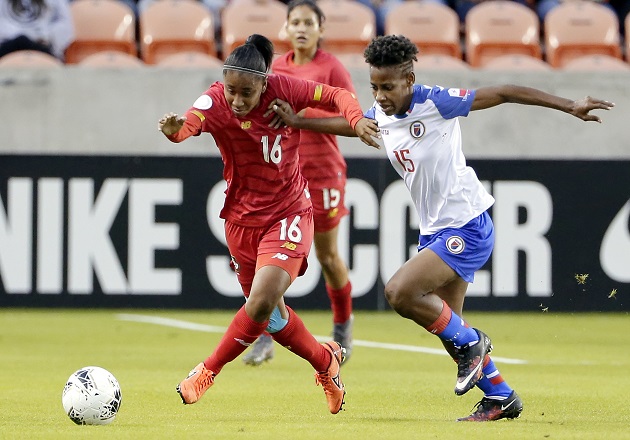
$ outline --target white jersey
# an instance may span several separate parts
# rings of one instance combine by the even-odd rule
[[[405,181],[420,219],[419,229],[421,235],[431,235],[443,229],[461,227],[491,207],[495,200],[484,188],[473,169],[467,166],[462,150],[461,134],[458,116],[468,116],[475,94],[474,90],[414,85],[413,99],[409,110],[403,115],[386,116],[376,102],[366,113],[366,117],[377,120],[388,156],[394,168]]]

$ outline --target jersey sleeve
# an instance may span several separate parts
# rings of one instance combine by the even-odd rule
[[[451,119],[460,116],[467,116],[470,111],[475,95],[475,90],[454,88],[433,87],[429,92],[427,98],[434,102],[441,116],[446,119]]]
[[[354,129],[359,120],[363,118],[363,113],[359,103],[355,95],[345,89],[329,86],[325,84],[279,75],[274,75],[269,77],[278,87],[276,90],[277,96],[291,104],[296,112],[298,112],[307,107],[323,107],[330,110],[330,107],[337,108],[352,127]]]
[[[326,84],[330,85],[330,86],[343,88],[351,92],[356,96],[356,92],[352,82],[350,73],[347,70],[336,58],[332,58],[329,62],[330,72],[330,76]],[[318,108],[306,108],[306,117],[313,118],[322,118],[339,116],[341,113],[334,107],[328,108],[327,110],[322,107]]]
[[[165,135],[168,139],[175,143],[181,142],[191,136],[197,136],[201,133],[202,125],[202,119],[200,118],[200,114],[193,109],[187,111],[185,115],[187,119],[184,124],[180,130],[175,133],[171,135]]]
[[[203,132],[212,132],[212,125],[221,119],[214,114],[217,110],[217,105],[219,101],[218,96],[218,92],[215,85],[213,86],[197,98],[191,107],[185,112],[186,120],[182,128],[176,133],[166,137],[170,140],[177,143],[182,141],[191,136],[197,136]]]

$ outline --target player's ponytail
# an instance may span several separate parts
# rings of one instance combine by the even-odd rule
[[[224,65],[224,69],[236,70],[254,74],[256,75],[265,76],[269,70],[273,59],[274,47],[272,42],[267,38],[258,34],[254,34],[249,36],[244,44],[235,48],[232,52],[226,59]]]

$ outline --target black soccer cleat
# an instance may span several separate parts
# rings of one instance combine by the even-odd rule
[[[458,372],[456,385],[454,390],[456,395],[463,395],[475,386],[476,383],[481,379],[484,359],[487,354],[491,352],[492,346],[490,338],[484,333],[477,329],[473,329],[479,334],[479,341],[472,344],[467,344],[461,347],[457,348],[457,354]]]
[[[469,416],[457,419],[457,421],[470,421],[474,422],[493,421],[501,419],[514,419],[519,418],[523,410],[523,405],[521,400],[514,390],[507,399],[501,400],[491,399],[484,397],[481,401],[477,403],[475,411]]]

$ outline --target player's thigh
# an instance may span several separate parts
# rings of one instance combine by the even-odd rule
[[[419,292],[428,293],[433,291],[454,281],[458,276],[455,271],[442,260],[435,252],[428,248],[424,248],[401,266],[387,284],[400,292]]]
[[[324,232],[315,232],[314,237],[315,249],[319,260],[320,259],[327,256],[334,255],[338,253],[338,226],[331,229]]]

